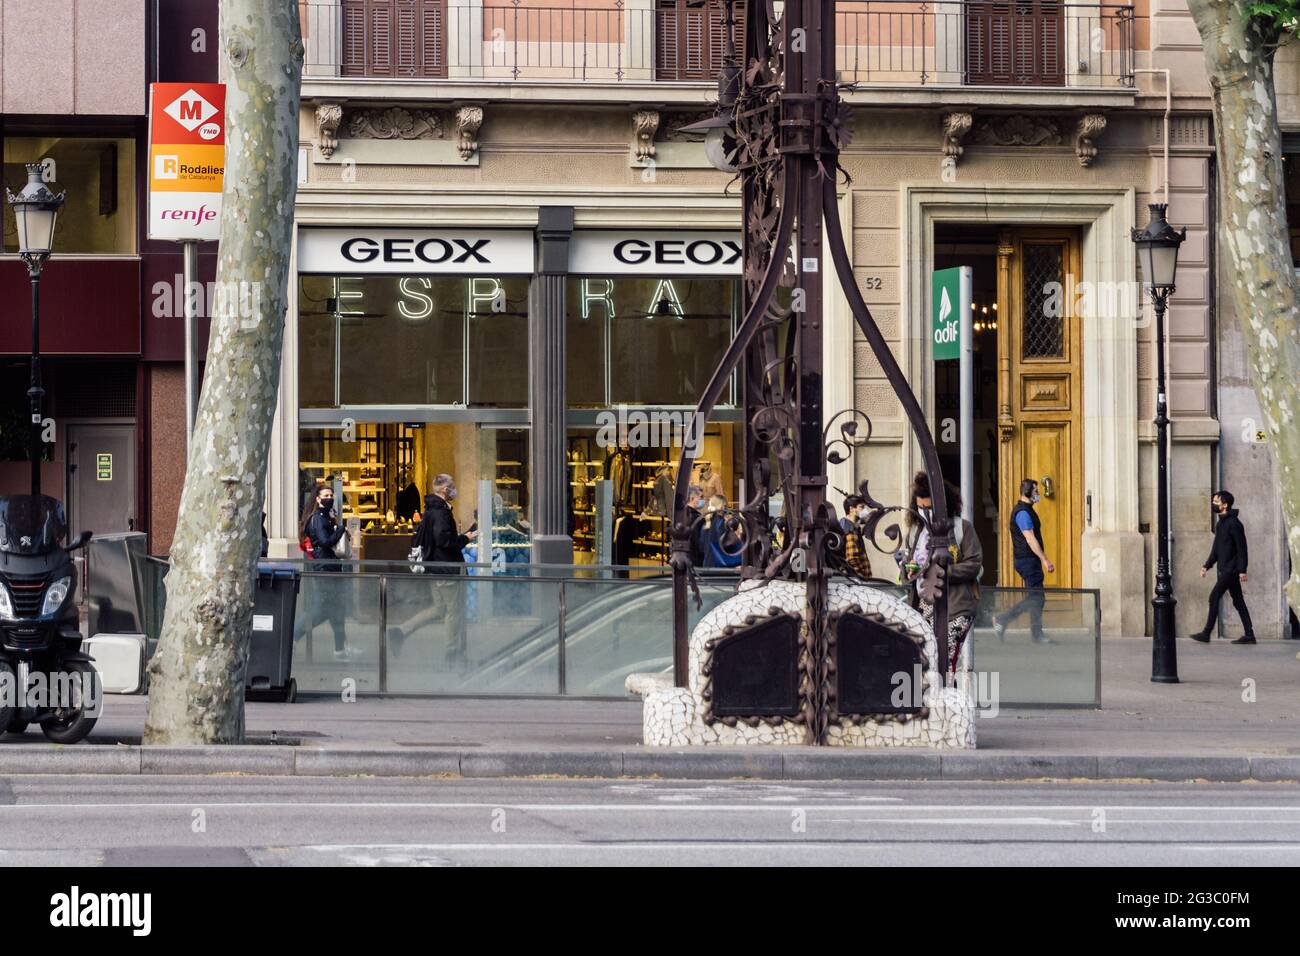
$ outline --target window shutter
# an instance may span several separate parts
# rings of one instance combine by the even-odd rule
[[[445,39],[445,0],[422,0],[422,25],[421,46],[423,54],[422,75],[438,77],[446,75]]]
[[[679,31],[679,19],[677,14],[678,0],[659,0],[656,11],[655,34],[656,78],[662,80],[680,80]]]
[[[366,0],[343,0],[342,11],[342,25],[343,33],[341,73],[345,76],[357,76],[364,75],[366,71]]]
[[[394,76],[393,39],[394,16],[393,0],[370,0],[367,4],[368,35],[367,42],[369,65],[367,76]]]

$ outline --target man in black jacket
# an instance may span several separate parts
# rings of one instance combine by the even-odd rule
[[[420,548],[422,561],[463,565],[462,549],[479,536],[476,529],[460,534],[450,504],[458,496],[454,479],[449,474],[440,474],[433,480],[432,493],[425,498],[425,510],[413,543]],[[439,616],[444,622],[447,636],[446,659],[449,668],[463,673],[467,663],[467,640],[464,617],[464,586],[459,580],[435,584],[430,596],[432,605],[441,605]],[[460,568],[436,567],[428,569],[432,574],[459,575]]]
[[[1217,564],[1217,581],[1209,596],[1209,609],[1207,623],[1201,632],[1192,634],[1192,638],[1200,642],[1209,642],[1211,631],[1215,625],[1221,601],[1225,593],[1229,594],[1244,627],[1245,635],[1231,643],[1238,644],[1256,644],[1251,618],[1241,590],[1241,583],[1247,580],[1248,555],[1246,535],[1237,510],[1233,509],[1234,495],[1223,489],[1212,497],[1212,510],[1219,516],[1210,556],[1200,572],[1202,578]]]

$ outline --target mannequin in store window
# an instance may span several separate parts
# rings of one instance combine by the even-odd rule
[[[420,490],[411,478],[411,468],[405,465],[399,470],[398,483],[400,488],[396,500],[395,514],[398,519],[405,521],[411,521],[420,512],[421,502]]]
[[[606,468],[606,477],[612,482],[614,503],[615,507],[631,503],[632,497],[633,474],[631,448],[626,445],[620,445],[617,451],[612,454],[607,461]]]

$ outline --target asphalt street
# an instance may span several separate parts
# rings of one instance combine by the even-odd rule
[[[204,866],[689,865],[777,866],[796,865],[988,865],[1239,866],[1300,865],[1300,786],[1292,784],[916,784],[708,782],[241,777],[130,777],[33,775],[0,777],[0,865],[122,866],[159,864]]]

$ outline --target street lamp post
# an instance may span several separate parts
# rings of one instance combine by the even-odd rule
[[[41,378],[39,311],[39,284],[43,267],[51,254],[58,211],[64,203],[65,193],[54,194],[44,182],[44,163],[27,164],[28,182],[18,194],[6,189],[7,199],[15,214],[20,258],[27,264],[32,292],[32,343],[29,391],[31,419],[30,444],[31,472],[31,494],[38,497],[41,493],[40,460],[42,453],[43,390]]]
[[[1166,222],[1167,204],[1150,204],[1150,221],[1144,230],[1133,230],[1132,238],[1137,248],[1141,269],[1153,303],[1156,319],[1157,375],[1156,417],[1158,466],[1157,510],[1158,542],[1155,588],[1152,600],[1153,618],[1153,637],[1152,682],[1178,683],[1175,641],[1175,609],[1169,553],[1168,450],[1168,406],[1166,390],[1165,349],[1165,317],[1168,299],[1175,289],[1178,250],[1186,235],[1186,229],[1176,230]]]

